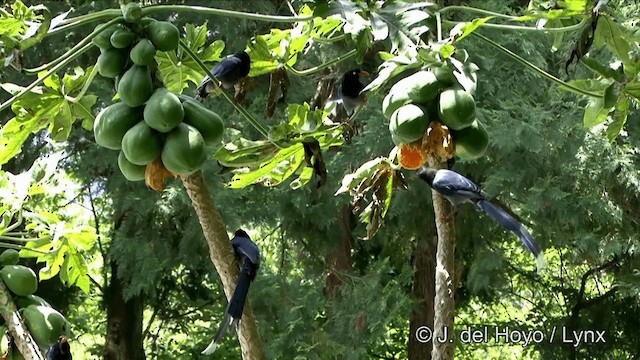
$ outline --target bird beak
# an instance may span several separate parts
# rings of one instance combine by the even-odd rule
[[[370,75],[371,74],[363,70],[359,72],[359,76],[362,77],[369,77]]]

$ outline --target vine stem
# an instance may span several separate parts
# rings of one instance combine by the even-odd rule
[[[19,245],[8,243],[2,242],[1,240],[4,240],[19,241],[14,239],[10,239],[0,238],[0,244],[0,248],[13,249],[19,251],[24,250],[28,250],[28,251],[37,253],[42,254],[50,254],[50,252],[45,252],[40,250],[29,248]],[[33,239],[34,241],[38,239]]]
[[[65,32],[75,27],[81,26],[88,23],[105,19],[109,18],[113,18],[122,15],[121,9],[108,9],[97,12],[63,20],[60,24],[61,26],[55,28],[47,33],[45,37],[49,36],[54,35],[61,32]]]
[[[227,10],[197,6],[177,5],[156,5],[154,6],[144,7],[142,11],[143,15],[148,15],[152,13],[165,11],[186,12],[196,12],[201,14],[214,15],[262,21],[286,23],[308,21],[313,19],[313,15],[305,16],[295,16],[291,17],[283,16],[276,16]],[[122,14],[120,9],[107,9],[94,13],[80,16],[63,20],[60,26],[49,32],[44,36],[50,36],[95,21],[118,16]]]
[[[285,65],[285,68],[293,74],[299,76],[305,76],[313,74],[321,71],[340,62],[350,58],[356,55],[358,50],[353,49],[348,52],[338,57],[333,59],[330,61],[314,67],[308,69],[302,70],[297,70],[291,66]]]
[[[236,102],[233,98],[228,92],[221,88],[220,91],[225,98],[257,131],[267,139],[271,141],[267,129],[262,126],[249,112]],[[218,83],[220,82],[218,80],[205,65],[189,47],[180,39],[180,45],[183,49],[198,65],[213,82]],[[274,142],[273,142],[278,148],[281,147]]]
[[[254,13],[250,13],[228,10],[197,6],[177,5],[153,5],[155,6],[144,7],[142,10],[142,15],[144,16],[152,13],[165,11],[178,12],[195,12],[202,15],[216,15],[251,20],[273,22],[283,23],[302,22],[313,20],[314,15],[300,16],[287,16],[267,15]]]
[[[484,23],[480,25],[480,27],[507,30],[523,31],[534,32],[557,33],[574,31],[582,28],[586,25],[589,20],[587,17],[577,24],[568,26],[553,28],[540,28],[527,26],[523,26],[503,24]],[[443,23],[450,25],[455,25],[467,23],[468,22],[460,22],[444,20]]]
[[[92,39],[100,33],[105,30],[112,25],[123,21],[123,17],[118,17],[97,28],[90,34],[85,38],[68,51],[56,59],[48,63],[33,69],[24,69],[24,73],[29,74],[36,74],[60,63],[62,61],[77,53],[83,46],[90,43]]]
[[[446,6],[441,9],[436,13],[443,14],[449,12],[456,11],[474,13],[490,16],[508,19],[513,20],[517,20],[518,17],[499,13],[493,12],[491,11],[464,6],[457,6],[454,5],[450,6]]]
[[[45,73],[43,76],[36,80],[17,94],[5,102],[0,106],[0,111],[4,110],[16,101],[29,92],[34,88],[40,84],[48,77],[77,58],[92,47],[94,44],[88,43],[77,52],[55,66]]]
[[[593,93],[579,88],[572,85],[552,75],[506,48],[492,40],[476,32],[470,34],[489,44],[514,60],[520,63],[531,70],[537,73],[543,77],[564,87],[568,90],[576,94],[593,97],[602,98],[603,95],[597,93]]]

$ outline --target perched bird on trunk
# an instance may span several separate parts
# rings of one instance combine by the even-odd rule
[[[72,360],[72,355],[70,351],[70,346],[68,342],[68,338],[64,336],[60,336],[57,342],[50,347],[47,352],[47,360]]]
[[[232,244],[236,257],[240,264],[240,275],[237,281],[235,290],[227,306],[223,320],[214,339],[202,353],[206,355],[214,352],[219,346],[229,326],[237,330],[241,318],[248,293],[250,283],[254,280],[260,265],[260,252],[258,247],[244,230],[240,229],[235,232],[235,235],[232,240]]]
[[[360,93],[364,89],[365,85],[360,82],[360,77],[369,76],[368,72],[358,69],[354,69],[345,73],[342,78],[340,85],[338,87],[338,102],[342,104],[348,116],[352,116],[356,109],[360,106],[366,103],[366,97]]]
[[[459,206],[466,202],[470,202],[475,204],[477,208],[484,212],[505,228],[517,235],[525,246],[536,258],[538,269],[544,267],[544,261],[542,252],[538,244],[527,230],[505,210],[491,203],[487,199],[487,194],[478,187],[475,183],[463,176],[451,170],[422,167],[417,173],[419,177],[430,185],[430,187],[442,195],[453,205],[454,209],[452,214],[456,212]]]
[[[235,84],[249,74],[250,70],[250,57],[244,50],[224,59],[212,68],[211,72],[220,83],[216,85],[208,75],[204,78],[196,90],[196,99],[200,101],[204,100],[209,94],[215,91],[217,87],[222,87],[228,90],[233,89]]]

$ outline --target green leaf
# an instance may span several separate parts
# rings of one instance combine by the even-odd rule
[[[22,39],[19,44],[20,50],[23,51],[34,45],[38,43],[42,40],[49,30],[51,25],[51,12],[45,5],[39,5],[32,9],[37,9],[42,11],[42,21],[39,23],[32,23],[27,32],[23,35]]]
[[[622,74],[618,72],[610,67],[602,65],[598,61],[591,57],[585,56],[580,59],[581,62],[594,72],[599,75],[619,82],[622,81]]]
[[[635,80],[624,85],[621,91],[626,94],[634,98],[638,102],[640,102],[640,81],[636,80]]]
[[[595,41],[601,43],[603,42],[616,57],[622,61],[625,66],[633,66],[630,56],[631,46],[627,40],[631,35],[626,30],[607,15],[601,15],[598,24],[595,34]]]
[[[31,133],[35,133],[46,126],[46,124],[41,124],[38,117],[33,117],[28,121],[20,121],[14,117],[0,128],[0,165],[4,165],[11,159],[20,153],[22,145]]]
[[[29,226],[33,231],[37,231],[41,240],[28,242],[25,249],[21,250],[21,256],[27,258],[35,258],[38,263],[46,264],[40,271],[39,276],[41,280],[49,279],[59,274],[61,281],[68,286],[76,285],[86,293],[89,289],[88,268],[83,253],[93,248],[98,240],[94,229],[89,226],[76,227],[72,224],[63,222],[47,213],[40,213],[24,216],[31,222]],[[28,251],[34,249],[41,252]]]
[[[371,19],[372,31],[374,40],[378,41],[381,40],[385,40],[389,35],[389,28],[382,17],[375,13],[371,13]]]
[[[75,102],[71,102],[64,93],[67,89],[76,90],[88,80],[89,74],[80,68],[76,68],[73,75],[65,75],[61,83],[59,76],[52,75],[43,81],[44,87],[36,87],[12,104],[12,111],[17,115],[0,128],[0,166],[19,153],[21,146],[31,133],[35,133],[48,126],[53,140],[58,141],[63,141],[67,139],[70,133],[72,124],[79,119],[85,122],[93,123],[93,116],[91,109],[97,99],[94,95],[86,95]],[[22,91],[25,88],[9,83],[0,84],[4,90],[12,94]]]
[[[363,90],[363,92],[374,91],[387,83],[391,79],[397,75],[407,70],[418,67],[422,65],[419,61],[415,61],[415,58],[409,58],[404,55],[399,55],[387,60],[378,68],[378,72],[376,78],[367,85]]]
[[[92,131],[95,117],[91,109],[95,104],[97,100],[97,96],[93,95],[85,95],[77,102],[71,104],[71,113],[74,118],[82,121],[82,127],[88,131]]]
[[[450,35],[455,39],[455,43],[460,41],[472,33],[488,21],[494,18],[493,15],[489,17],[475,19],[471,22],[464,23],[458,24],[450,31]]]
[[[305,161],[305,151],[303,143],[316,141],[320,151],[336,146],[340,146],[343,142],[341,126],[332,123],[327,119],[328,113],[322,110],[311,111],[308,103],[302,104],[290,104],[287,110],[289,121],[274,127],[270,130],[270,141],[250,141],[242,138],[234,140],[218,151],[214,156],[223,166],[236,167],[241,167],[228,185],[232,188],[242,188],[256,183],[268,186],[274,186],[280,184],[294,174]],[[295,186],[308,183],[307,174],[302,169],[302,174]]]
[[[157,52],[156,57],[160,76],[165,86],[172,92],[181,94],[190,82],[198,86],[206,74],[193,59],[181,48],[178,49],[170,52]],[[217,40],[206,47],[207,21],[203,25],[196,27],[191,24],[186,24],[186,31],[183,40],[189,49],[195,53],[200,60],[210,67],[210,62],[216,62],[222,59],[221,55],[225,46],[221,40]]]
[[[610,110],[604,106],[604,98],[598,98],[590,97],[587,106],[585,107],[585,111],[583,121],[584,127],[588,129],[600,124],[605,121],[608,114]]]
[[[258,166],[262,163],[273,157],[278,152],[278,148],[272,143],[268,141],[253,141],[242,138],[239,138],[226,144],[213,155],[214,159],[218,160],[221,165],[234,168]]]
[[[607,134],[610,142],[613,142],[622,130],[627,121],[630,104],[629,99],[623,98],[619,98],[615,106],[615,112],[613,118],[613,122],[608,126],[607,130]]]
[[[266,186],[273,186],[278,184],[287,179],[302,163],[304,159],[304,152],[303,145],[299,143],[279,151],[270,161],[265,164],[261,165],[259,169],[248,173],[236,174],[228,185],[228,187],[237,189],[245,187],[255,183],[260,183]]]

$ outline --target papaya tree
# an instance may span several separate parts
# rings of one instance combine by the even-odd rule
[[[513,15],[487,11],[479,8],[427,2],[320,0],[297,3],[290,16],[267,15],[188,5],[140,5],[131,1],[120,8],[72,17],[67,12],[54,17],[45,6],[28,7],[18,1],[2,15],[5,22],[15,25],[2,30],[4,64],[37,78],[26,87],[5,83],[2,87],[13,96],[0,105],[0,111],[10,108],[16,116],[3,124],[0,136],[0,165],[17,155],[28,136],[46,128],[53,141],[65,141],[76,121],[93,134],[96,145],[119,152],[117,164],[126,180],[143,181],[155,191],[163,191],[168,180],[178,176],[191,200],[206,239],[211,260],[221,278],[227,298],[231,295],[238,271],[226,227],[200,169],[206,161],[215,160],[235,173],[226,187],[237,190],[253,185],[278,186],[296,176],[289,184],[293,190],[310,185],[313,179],[327,177],[322,155],[343,145],[350,123],[335,116],[336,105],[289,104],[282,120],[268,128],[241,104],[241,96],[249,87],[240,82],[234,94],[221,89],[218,93],[255,129],[255,133],[224,136],[224,122],[219,115],[187,94],[205,76],[217,82],[209,67],[222,59],[223,42],[205,43],[206,28],[188,24],[182,29],[156,18],[159,13],[194,13],[288,24],[247,40],[246,51],[252,60],[249,78],[270,75],[269,106],[275,108],[278,90],[286,97],[288,76],[311,76],[350,58],[361,64],[371,49],[377,49],[378,73],[362,93],[387,92],[381,110],[389,122],[389,135],[396,146],[388,154],[370,154],[375,158],[345,177],[336,194],[349,193],[367,229],[366,238],[372,238],[384,223],[395,189],[405,186],[403,169],[413,170],[425,165],[443,169],[451,159],[474,160],[482,157],[491,142],[481,118],[477,116],[474,93],[483,73],[463,48],[464,41],[479,41],[586,101],[583,121],[586,127],[605,126],[612,142],[624,128],[629,113],[640,99],[638,77],[640,69],[637,44],[626,40],[627,29],[607,14],[607,2],[567,1],[552,8],[545,2],[532,1],[521,13]],[[479,32],[484,29],[552,34],[558,43],[571,34],[581,34],[565,66],[568,73],[575,59],[593,71],[595,78],[563,81]],[[440,338],[445,328],[453,330],[455,229],[449,202],[433,191],[433,204],[438,238],[435,283],[434,339]],[[68,29],[98,23],[92,32],[57,59],[32,69],[23,68],[24,54],[44,38],[62,35]],[[247,305],[238,331],[244,359],[262,359],[266,357],[251,307]],[[354,48],[322,64],[302,69],[297,64],[314,46],[344,42]],[[97,75],[112,81],[115,92],[112,105],[93,109],[97,99],[90,87]],[[52,244],[47,238],[28,241],[20,254],[47,261]],[[95,47],[101,48],[94,67],[69,69],[75,59]],[[453,358],[453,343],[433,341],[432,359]],[[70,276],[60,272],[72,284],[88,286],[81,268],[70,266],[75,272]],[[609,65],[590,55],[591,48],[607,48]],[[71,244],[70,255],[83,247]],[[21,337],[12,329],[12,335],[19,345]],[[358,117],[358,110],[348,121]]]

